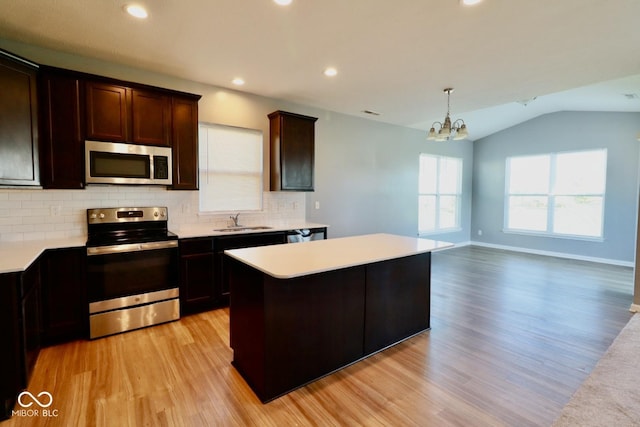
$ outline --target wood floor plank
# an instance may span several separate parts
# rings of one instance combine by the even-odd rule
[[[92,341],[76,341],[42,350],[29,387],[30,392],[50,391],[58,417],[14,417],[1,426],[203,426],[364,425],[373,426],[404,425],[549,426],[631,316],[628,309],[632,301],[633,270],[629,268],[515,253],[479,247],[462,247],[433,254],[431,330],[264,405],[255,396],[231,364],[228,310],[223,309],[184,318],[177,322]]]

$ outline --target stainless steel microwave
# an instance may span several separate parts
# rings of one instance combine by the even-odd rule
[[[154,185],[172,185],[172,151],[170,147],[165,147],[120,143],[89,141],[85,141],[85,179],[87,184],[131,184]]]

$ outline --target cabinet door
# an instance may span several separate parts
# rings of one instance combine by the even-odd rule
[[[23,336],[24,372],[24,384],[28,384],[32,372],[38,357],[41,345],[41,334],[42,330],[41,321],[41,307],[40,302],[41,298],[40,294],[41,288],[40,263],[36,261],[23,273],[21,287],[22,291],[21,306],[22,332]]]
[[[172,188],[176,190],[198,190],[198,132],[197,128],[198,114],[197,100],[177,97],[173,97],[172,102],[172,110],[173,130],[172,134],[173,160],[173,184]]]
[[[37,112],[37,79],[36,69],[25,63],[18,62],[0,55],[0,185],[39,185],[38,135]]]
[[[19,273],[0,274],[0,339],[1,343],[0,352],[0,421],[10,417],[19,391],[27,386],[23,381],[23,355],[21,350],[20,315],[21,310],[19,302],[18,289]]]
[[[219,305],[228,305],[230,292],[228,268],[224,251],[230,249],[264,246],[286,243],[287,239],[285,232],[271,232],[269,233],[259,233],[234,236],[227,236],[215,238],[214,242],[214,246],[216,254],[216,279]]]
[[[162,94],[132,89],[132,142],[142,144],[170,146],[171,122],[171,100],[169,96]]]
[[[315,124],[316,118],[278,111],[269,115],[271,128],[270,132],[271,142],[271,191],[314,191],[314,170]]]
[[[43,71],[40,81],[41,129],[40,147],[41,173],[42,187],[49,189],[84,189],[84,143],[82,137],[80,111],[80,81],[74,77]]]
[[[204,311],[213,308],[216,294],[215,290],[214,259],[212,239],[208,238],[202,239],[188,239],[180,241],[181,277],[180,297],[181,305],[181,313],[186,314]]]
[[[41,265],[42,271],[42,294],[43,330],[43,344],[48,345],[76,339],[87,338],[88,302],[86,296],[86,281],[85,270],[86,248],[78,248],[60,249],[47,251],[43,257]]]
[[[86,131],[88,139],[93,139],[120,142],[126,142],[129,138],[129,108],[128,103],[129,91],[126,87],[109,84],[93,82],[86,82],[85,86],[86,94]]]

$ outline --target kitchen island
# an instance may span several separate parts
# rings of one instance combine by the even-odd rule
[[[230,307],[230,344],[234,353],[233,364],[262,402],[266,402],[428,329],[430,325],[430,268],[431,252],[453,246],[449,243],[387,234],[373,234],[292,244],[230,250],[224,253],[229,257]]]

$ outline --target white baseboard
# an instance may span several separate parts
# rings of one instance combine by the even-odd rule
[[[520,252],[553,257],[570,259],[621,266],[628,267],[635,267],[633,262],[610,259],[584,256],[566,253],[538,250],[526,248],[492,244],[483,242],[471,241],[470,245]]]

